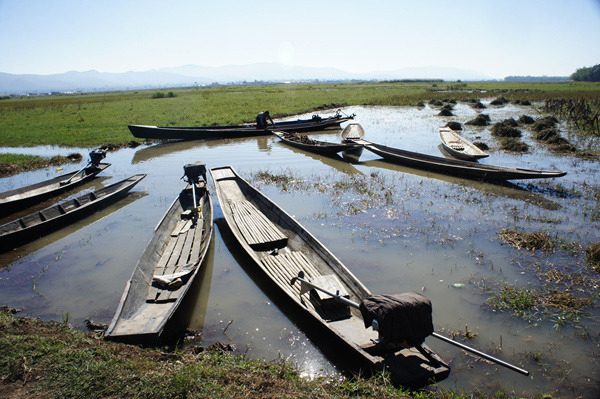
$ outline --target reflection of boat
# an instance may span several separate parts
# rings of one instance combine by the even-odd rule
[[[541,195],[532,192],[510,182],[505,181],[493,183],[473,180],[416,169],[390,163],[383,160],[370,160],[368,161],[360,162],[360,165],[370,167],[389,170],[411,174],[428,178],[433,178],[442,181],[465,186],[480,190],[498,196],[523,201],[548,210],[557,210],[561,208],[561,205],[548,199]]]
[[[318,161],[343,173],[350,174],[363,174],[349,163],[344,160],[340,155],[336,154],[318,154],[300,149],[295,147],[289,147],[285,146],[292,151],[299,154],[306,156]],[[342,152],[343,155],[346,152]]]
[[[93,192],[87,193],[18,219],[0,227],[0,250],[4,251],[19,246],[65,226],[90,214],[122,198],[140,181],[147,175],[144,174],[136,175]]]
[[[143,191],[136,191],[131,193],[121,200],[89,216],[66,227],[42,237],[38,239],[6,253],[0,255],[0,268],[4,266],[9,265],[18,260],[72,234],[114,213],[138,200],[148,195],[148,193]]]
[[[447,127],[439,128],[439,135],[443,146],[446,151],[456,158],[472,161],[487,157],[490,155],[480,149],[468,140],[453,130]]]
[[[281,141],[291,146],[302,149],[306,151],[324,154],[333,154],[341,152],[354,150],[361,147],[359,145],[348,143],[333,143],[314,140],[302,135],[294,133],[289,133],[278,131],[272,131],[273,134],[280,138]]]
[[[345,355],[354,357],[367,369],[387,370],[396,384],[411,387],[422,386],[448,377],[449,369],[437,355],[422,344],[417,347],[391,350],[380,354],[371,352],[373,341],[378,339],[378,332],[365,328],[361,313],[356,310],[330,303],[329,298],[318,298],[312,290],[310,296],[300,290],[300,285],[291,285],[290,280],[302,270],[310,277],[333,285],[350,299],[360,301],[372,295],[341,262],[314,237],[284,211],[251,186],[229,167],[210,169],[212,174],[222,211],[232,233],[254,264],[295,307],[298,315],[320,326],[327,334],[331,343],[343,346]]]
[[[17,210],[26,208],[48,198],[56,196],[95,178],[101,172],[105,169],[110,166],[110,164],[98,162],[104,157],[104,152],[98,152],[92,151],[89,156],[93,159],[84,168],[78,171],[58,176],[52,179],[0,193],[0,217],[4,217]]]
[[[161,339],[167,323],[173,316],[194,281],[206,254],[212,237],[213,211],[209,193],[206,186],[206,169],[203,163],[198,162],[184,167],[189,184],[175,200],[156,228],[153,236],[137,264],[123,294],[114,317],[106,333],[106,338],[127,342],[148,344],[156,343]]]
[[[293,121],[276,122],[264,128],[258,128],[256,124],[215,126],[197,127],[176,127],[133,125],[128,125],[131,132],[136,138],[166,140],[194,140],[237,137],[267,135],[271,134],[272,130],[291,132],[303,132],[324,130],[331,127],[339,127],[340,124],[349,120],[353,119],[354,115],[348,116],[343,115],[338,111],[334,116],[323,118],[317,115],[313,115],[311,119],[300,119]]]

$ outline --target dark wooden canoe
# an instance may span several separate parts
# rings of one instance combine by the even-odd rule
[[[18,219],[0,226],[0,252],[12,249],[50,233],[87,216],[109,205],[122,198],[140,181],[147,175],[139,174],[95,191],[87,193]]]
[[[564,176],[567,172],[557,171],[533,170],[521,168],[514,168],[482,164],[463,160],[445,158],[408,151],[385,146],[360,139],[349,139],[350,142],[361,145],[368,150],[380,156],[385,160],[389,162],[414,168],[471,179],[493,181],[501,181],[521,179],[550,178],[555,178]]]
[[[90,165],[81,171],[64,174],[46,181],[39,182],[32,185],[11,190],[0,193],[0,218],[7,216],[14,212],[36,204],[44,200],[58,195],[95,178],[101,172],[111,165],[107,163],[100,163],[95,165]]]
[[[176,311],[197,275],[207,252],[213,232],[213,210],[204,174],[204,180],[193,180],[194,188],[189,183],[176,198],[155,229],[154,234],[134,269],[133,273],[127,284],[113,319],[105,335],[107,339],[139,344],[157,344],[163,337],[165,327]],[[181,285],[161,286],[153,282],[154,276],[172,276],[176,273],[185,273],[181,278]],[[200,211],[195,213],[196,217],[185,211],[194,207],[194,192]]]
[[[194,140],[228,138],[265,135],[269,135],[274,130],[288,132],[300,132],[319,131],[333,127],[337,127],[344,122],[353,119],[354,115],[346,116],[336,112],[336,115],[325,118],[315,115],[310,119],[299,119],[295,121],[276,122],[274,125],[270,125],[265,129],[256,128],[256,124],[234,125],[199,127],[168,127],[136,125],[128,125],[131,132],[135,137],[145,139],[172,140]]]
[[[360,145],[349,143],[333,143],[308,139],[309,138],[301,139],[306,136],[299,137],[300,135],[293,132],[288,133],[279,131],[272,131],[272,133],[281,139],[281,141],[289,145],[311,152],[323,154],[335,154],[343,151],[354,150],[361,147]]]
[[[425,346],[378,354],[369,352],[374,349],[374,342],[378,337],[378,333],[370,328],[366,329],[360,312],[346,307],[327,306],[328,298],[319,299],[315,292],[301,293],[299,284],[291,285],[289,281],[301,271],[314,281],[319,281],[333,292],[340,289],[341,295],[347,294],[350,300],[358,302],[371,295],[367,288],[322,244],[287,213],[250,185],[230,167],[211,169],[220,206],[230,229],[245,252],[249,255],[260,274],[267,277],[280,293],[289,298],[299,317],[311,321],[328,334],[328,345],[334,344],[340,346],[347,357],[357,359],[362,370],[387,370],[396,384],[408,387],[419,387],[444,379],[449,375],[449,368],[438,356]]]

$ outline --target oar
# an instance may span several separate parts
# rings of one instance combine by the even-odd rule
[[[433,331],[432,336],[450,344],[458,347],[464,350],[475,354],[485,359],[527,376],[529,373],[528,371],[506,362],[487,354],[463,344],[455,341]],[[322,292],[354,308],[359,309],[359,304],[358,304],[339,295],[339,291],[335,294],[332,293],[318,286],[304,278],[304,272],[300,271],[297,277],[292,278],[289,285],[293,285],[297,281],[301,281],[301,294],[307,292],[311,288]],[[309,289],[305,288],[310,287]]]

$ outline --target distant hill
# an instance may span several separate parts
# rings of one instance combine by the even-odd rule
[[[99,72],[94,70],[81,72],[75,71],[50,75],[0,73],[0,94],[18,94],[81,91],[89,92],[98,91],[160,88],[202,85],[213,83],[232,83],[262,81],[276,82],[289,81],[306,81],[319,80],[323,81],[366,80],[417,79],[468,80],[492,80],[489,76],[473,71],[451,68],[430,67],[414,68],[404,68],[391,71],[383,71],[367,73],[351,73],[335,68],[324,68],[292,66],[275,63],[256,63],[245,65],[232,65],[216,67],[189,65],[139,72],[111,73]]]

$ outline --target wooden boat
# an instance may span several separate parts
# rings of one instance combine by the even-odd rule
[[[491,181],[501,181],[521,179],[548,178],[563,177],[567,172],[557,171],[548,171],[488,165],[457,159],[451,159],[403,150],[382,145],[363,140],[364,130],[360,124],[350,123],[341,133],[342,139],[348,142],[359,144],[368,150],[380,156],[388,162],[413,168],[471,179]]]
[[[113,319],[105,335],[107,339],[139,344],[155,344],[167,336],[165,327],[176,311],[197,275],[209,247],[213,230],[213,209],[206,183],[206,168],[203,163],[198,162],[184,167],[189,183],[176,198],[155,229],[154,234],[134,269],[125,289]]]
[[[172,140],[193,140],[227,138],[264,135],[269,135],[274,130],[288,132],[298,132],[319,131],[333,127],[337,127],[344,122],[353,119],[354,115],[347,116],[342,114],[338,111],[334,116],[323,118],[317,115],[313,115],[312,119],[300,119],[293,121],[276,122],[268,126],[264,129],[257,128],[257,124],[231,125],[196,127],[167,127],[136,125],[128,125],[131,132],[135,137],[145,139]]]
[[[350,143],[338,143],[340,144],[314,140],[294,132],[289,132],[273,131],[271,132],[282,140],[286,144],[311,152],[323,154],[335,154],[343,151],[354,150],[360,147],[359,145]]]
[[[36,204],[44,200],[60,194],[95,178],[96,176],[110,165],[106,163],[100,163],[99,159],[104,158],[104,153],[101,155],[91,155],[98,152],[91,151],[90,156],[93,159],[84,168],[76,172],[61,175],[57,177],[31,185],[7,191],[0,193],[0,217],[4,217],[16,211]]]
[[[354,143],[363,145],[366,149],[380,156],[385,160],[389,162],[414,168],[471,179],[491,181],[501,181],[523,179],[548,178],[555,178],[564,176],[567,172],[557,171],[531,170],[531,169],[505,167],[475,163],[470,161],[451,159],[418,153],[394,148],[374,143],[361,139],[351,139],[350,141]]]
[[[0,226],[0,251],[5,251],[19,246],[63,227],[77,220],[81,219],[122,198],[140,181],[147,175],[140,174],[95,191],[87,193],[18,219]]]
[[[291,285],[290,281],[302,271],[311,279],[354,301],[359,301],[371,295],[367,288],[321,243],[289,215],[239,176],[230,166],[211,169],[219,202],[227,223],[236,239],[262,275],[266,277],[278,291],[291,301],[294,313],[318,326],[327,334],[328,346],[334,344],[341,347],[345,357],[356,358],[362,370],[387,370],[396,384],[408,387],[418,387],[447,378],[450,369],[437,355],[424,345],[381,353],[375,351],[378,332],[365,328],[360,311],[330,303],[329,298],[319,297],[317,292],[302,293],[299,284]]]
[[[468,140],[453,130],[447,127],[441,127],[439,130],[439,134],[443,147],[448,153],[456,158],[471,161],[475,161],[489,156],[489,154],[483,151]]]

